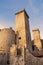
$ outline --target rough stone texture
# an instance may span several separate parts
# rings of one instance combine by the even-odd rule
[[[6,29],[2,29],[0,32],[0,51],[3,50],[7,52],[9,49],[9,47],[10,45],[15,43],[15,34],[13,30],[5,28]]]
[[[42,49],[42,45],[40,37],[40,33],[39,29],[35,29],[31,32],[33,32],[34,44],[40,51]]]
[[[27,14],[25,10],[23,10],[17,13],[16,13],[16,19],[15,19],[15,29],[14,30],[16,31],[14,32],[11,28],[9,29],[8,28],[3,29],[2,30],[0,29],[0,65],[43,65],[43,57],[36,57],[36,54],[38,56],[38,52],[40,55],[41,53],[43,54],[43,49],[41,49],[40,39],[39,38],[40,38],[39,31],[36,32],[34,32],[34,35],[35,35],[35,39],[37,43],[35,45],[36,45],[35,50],[32,49],[32,46],[33,44],[31,43],[31,35],[30,35],[29,21],[28,21],[29,16]],[[39,50],[38,49],[41,49],[41,51],[39,52]],[[39,40],[37,41],[37,39]],[[36,34],[36,35],[35,34]],[[38,43],[38,44],[37,44]],[[38,45],[39,45],[39,46]],[[38,47],[38,48],[37,48]]]
[[[10,65],[22,65],[20,64],[24,65],[24,58],[25,60],[24,55],[24,48],[20,47],[19,47],[16,45],[12,45],[12,47],[10,49]],[[16,52],[20,51],[19,52],[19,53]],[[17,50],[18,49],[20,50]]]
[[[20,12],[16,13],[15,20],[15,27],[14,28],[15,32],[18,32],[18,43],[22,46],[25,46],[25,48],[27,44],[28,48],[31,44],[31,39],[30,32],[29,23],[28,19],[29,17],[26,12],[25,10],[21,10]],[[19,38],[20,36],[21,38],[20,40]]]
[[[43,52],[42,43],[40,37],[40,33],[39,29],[34,29],[33,31],[34,43],[33,41],[34,50],[32,52],[33,55],[36,56],[43,56]]]
[[[16,49],[16,45],[14,43],[10,48],[10,65],[15,65],[15,62],[16,58],[15,58],[17,53]]]
[[[10,47],[12,44],[15,44],[15,33],[12,29],[8,28],[10,29],[6,28],[1,30],[0,31],[0,65],[9,65],[7,64],[9,61],[9,59]]]
[[[25,64],[28,65],[43,65],[43,57],[36,57],[31,54],[28,50],[27,48],[26,50],[26,56],[25,60],[26,58]]]

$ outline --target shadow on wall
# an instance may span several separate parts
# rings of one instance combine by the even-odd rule
[[[32,45],[32,55],[33,55],[37,57],[43,57],[43,49],[39,50],[36,46],[37,45]]]

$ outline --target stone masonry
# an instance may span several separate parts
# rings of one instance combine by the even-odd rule
[[[24,9],[20,11],[15,14],[15,22],[14,29],[13,31],[11,27],[9,28],[0,29],[0,65],[43,65],[43,51],[42,44],[40,43],[42,43],[40,39],[40,33],[39,29],[37,29],[33,30],[33,33],[34,41],[32,44],[30,30],[29,21],[29,17],[26,11],[24,10],[26,9]]]

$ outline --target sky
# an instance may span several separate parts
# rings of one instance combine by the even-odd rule
[[[39,28],[40,32],[41,38],[43,38],[43,0],[0,0],[0,28],[10,27],[14,28],[14,27],[15,13],[19,11],[20,11],[20,10],[25,8],[25,9],[27,12],[29,16],[29,21],[30,27],[31,35],[33,38],[32,31],[33,29],[38,28]]]

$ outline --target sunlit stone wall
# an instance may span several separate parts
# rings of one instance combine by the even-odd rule
[[[10,28],[7,28],[0,30],[0,65],[8,65],[10,61],[9,60],[10,56],[9,58],[10,51],[9,53],[10,49],[10,46],[13,44],[15,44],[15,32]]]

